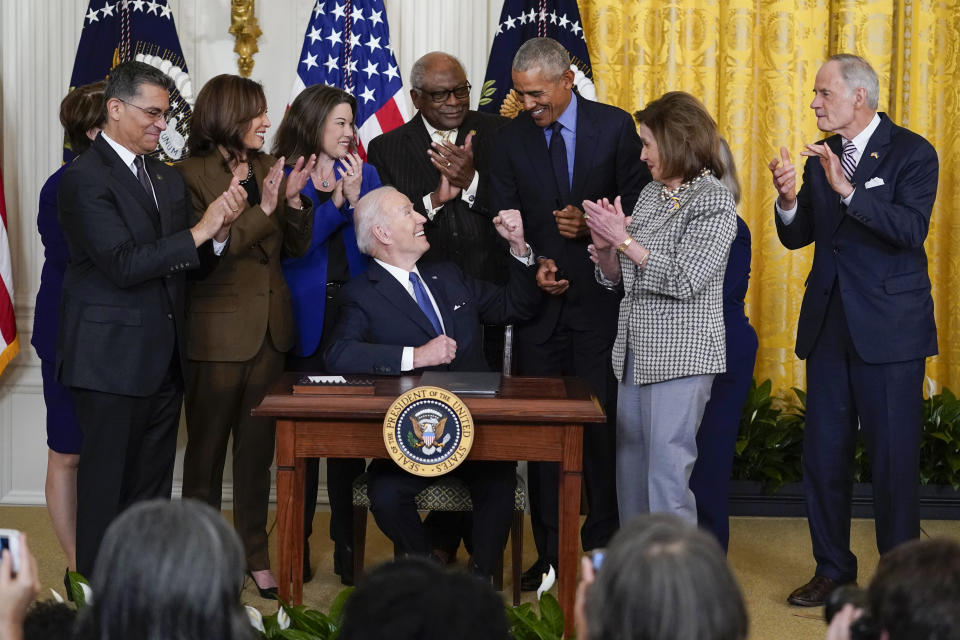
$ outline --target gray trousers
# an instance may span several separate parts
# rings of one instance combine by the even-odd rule
[[[617,493],[621,523],[626,523],[638,515],[654,512],[670,512],[694,524],[698,521],[695,498],[689,487],[689,481],[697,455],[696,436],[710,393],[714,375],[695,375],[640,386],[632,384],[633,371],[632,354],[627,352],[623,381],[618,386],[617,439]]]

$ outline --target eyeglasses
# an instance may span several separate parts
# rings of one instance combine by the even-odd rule
[[[417,91],[430,97],[433,103],[439,104],[445,102],[451,94],[458,99],[463,99],[469,97],[471,85],[468,83],[449,90],[426,91],[421,88],[416,88]]]
[[[155,121],[162,119],[166,121],[172,112],[172,108],[166,111],[162,111],[155,107],[147,108],[142,107],[122,99],[116,98],[125,104],[136,108],[148,115],[152,119]]]

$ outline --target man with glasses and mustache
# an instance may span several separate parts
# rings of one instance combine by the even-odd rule
[[[88,149],[65,171],[58,193],[58,216],[71,256],[64,279],[56,369],[59,381],[72,389],[83,440],[78,471],[77,570],[90,577],[103,533],[116,515],[136,501],[170,496],[183,387],[185,274],[188,270],[213,268],[228,239],[229,229],[246,195],[235,179],[193,226],[191,198],[178,171],[146,155],[154,151],[166,126],[172,81],[159,70],[140,62],[126,62],[113,69],[105,87],[106,124]]]

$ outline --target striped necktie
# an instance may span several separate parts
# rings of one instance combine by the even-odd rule
[[[841,163],[844,174],[847,180],[852,183],[852,179],[857,165],[854,155],[856,151],[856,146],[852,141],[846,140],[843,144],[843,152],[841,158]]]

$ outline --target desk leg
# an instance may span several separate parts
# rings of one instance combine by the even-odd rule
[[[564,612],[564,637],[571,637],[574,632],[574,606],[577,581],[578,555],[578,532],[582,469],[582,449],[583,427],[579,425],[567,427],[564,431],[563,449],[559,487],[559,553],[558,582],[559,602]]]
[[[295,422],[287,420],[277,420],[277,470],[276,474],[277,492],[277,539],[279,567],[277,573],[279,595],[286,603],[297,604],[302,603],[302,586],[304,495],[305,459],[294,459]]]

